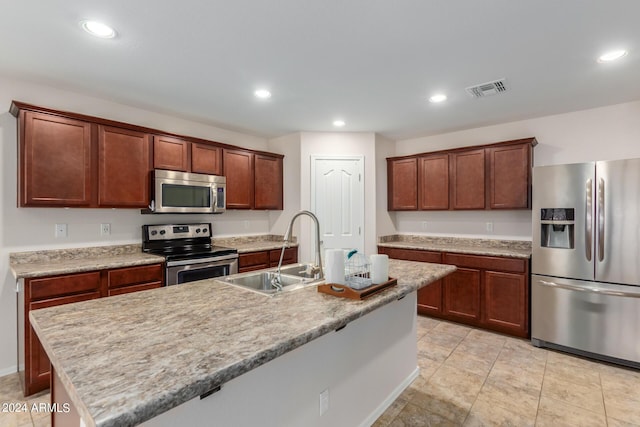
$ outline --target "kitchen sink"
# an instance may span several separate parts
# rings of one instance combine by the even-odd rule
[[[260,271],[244,273],[225,277],[218,280],[228,284],[266,295],[274,295],[279,292],[272,284],[273,279],[277,277],[277,269],[271,269],[266,271]],[[293,266],[289,266],[281,269],[280,282],[283,292],[293,291],[316,283],[322,280],[314,277],[306,273],[306,265],[302,264],[297,264]]]

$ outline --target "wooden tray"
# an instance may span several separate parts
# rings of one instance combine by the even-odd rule
[[[371,296],[389,287],[395,286],[397,283],[397,279],[393,278],[389,278],[387,282],[372,285],[372,286],[359,290],[351,288],[345,285],[326,283],[317,286],[318,292],[329,294],[335,296],[358,300],[361,300]]]

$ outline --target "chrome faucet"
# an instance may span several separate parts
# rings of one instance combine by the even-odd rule
[[[291,242],[293,224],[298,217],[302,215],[306,215],[310,217],[315,224],[316,232],[316,246],[315,263],[311,268],[310,274],[318,274],[318,279],[323,279],[324,275],[321,258],[321,250],[320,229],[318,218],[311,212],[306,210],[302,210],[294,215],[291,220],[286,231],[277,270],[277,276],[272,281],[272,286],[278,290],[282,289],[280,277],[281,277],[281,268],[285,250]]]

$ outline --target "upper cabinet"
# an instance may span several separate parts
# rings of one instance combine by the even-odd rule
[[[283,158],[279,157],[261,154],[256,154],[254,158],[254,166],[255,170],[254,177],[254,208],[258,209],[283,210]]]
[[[388,190],[388,210],[417,210],[418,206],[418,166],[417,158],[402,158],[398,159],[387,159]]]
[[[451,179],[451,208],[457,210],[485,209],[485,149],[469,150],[450,153]]]
[[[62,117],[28,111],[21,111],[19,117],[20,126],[19,141],[19,206],[72,206],[87,207],[91,205],[94,188],[92,170],[92,158],[95,151],[92,136],[92,125],[86,122]]]
[[[283,155],[243,149],[234,146],[192,137],[169,135],[157,130],[95,117],[44,108],[13,101],[10,111],[18,120],[18,176],[18,207],[147,208],[151,201],[151,173],[153,169],[163,169],[204,174],[227,176],[227,209],[283,209]]]
[[[533,163],[533,148],[537,143],[534,137],[485,145],[387,159],[388,175],[388,210],[473,210],[496,209],[529,209],[531,205],[531,171]]]
[[[149,134],[113,127],[98,125],[98,143],[99,149],[98,160],[99,180],[98,178],[99,194],[98,206],[103,207],[113,207],[146,208],[150,202],[150,192],[151,150]]]

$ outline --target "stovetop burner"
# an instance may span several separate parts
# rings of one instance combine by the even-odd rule
[[[215,256],[221,256],[233,254],[237,254],[237,250],[235,249],[212,245],[211,240],[211,230],[212,228],[210,223],[195,223],[191,224],[173,224],[151,225],[142,225],[142,231],[143,237],[142,248],[144,252],[165,256],[168,261],[204,258]]]

